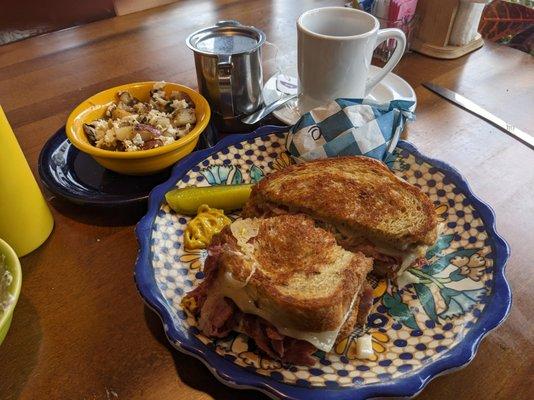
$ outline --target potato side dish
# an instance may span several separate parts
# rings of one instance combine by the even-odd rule
[[[146,150],[170,144],[189,133],[196,124],[195,107],[191,99],[185,92],[173,91],[168,97],[164,90],[166,82],[157,82],[150,91],[150,98],[148,102],[143,102],[134,97],[127,91],[117,92],[118,102],[110,105],[106,111],[105,116],[88,124],[84,124],[84,130],[90,143],[98,148],[114,151],[133,151]]]

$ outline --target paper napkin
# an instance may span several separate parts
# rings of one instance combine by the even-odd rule
[[[414,114],[410,109],[414,106],[414,101],[402,100],[394,100],[384,104],[362,99],[338,99],[324,106],[316,108],[302,116],[296,124],[292,127],[288,136],[286,146],[291,155],[298,161],[307,161],[320,158],[345,155],[363,155],[386,161],[393,151],[407,120],[414,120]]]

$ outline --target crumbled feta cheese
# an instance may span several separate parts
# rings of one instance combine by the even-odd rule
[[[163,143],[163,145],[167,145],[173,143],[175,141],[174,137],[166,136],[161,136],[160,139]]]
[[[186,101],[184,100],[173,100],[171,104],[171,107],[175,109],[184,109],[188,108],[188,105]]]
[[[137,133],[132,140],[133,144],[137,146],[141,146],[145,143],[144,142],[139,133]]]
[[[163,133],[164,136],[172,137],[174,138],[178,132],[178,130],[172,126],[169,126]]]
[[[111,147],[115,145],[116,138],[114,129],[110,129],[106,131],[106,132],[103,139],[104,143],[108,146]]]
[[[165,88],[166,84],[166,82],[165,81],[161,81],[156,83],[153,85],[153,90],[163,90]]]
[[[138,121],[139,115],[137,114],[130,114],[132,115],[125,116],[123,117],[118,120],[119,126],[134,125],[139,122]]]
[[[124,143],[125,151],[129,152],[134,151],[140,150],[141,149],[130,140],[126,140],[122,142]]]
[[[103,119],[98,119],[100,120],[97,120],[92,123],[96,130],[104,130],[108,128],[108,123],[107,121]]]

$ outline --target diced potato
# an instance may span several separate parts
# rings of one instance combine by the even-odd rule
[[[127,139],[131,139],[133,136],[133,130],[132,126],[125,126],[127,127],[122,127],[116,128],[114,129],[117,140],[123,141]]]
[[[175,100],[180,100],[178,101],[185,100],[189,107],[195,106],[191,98],[187,93],[179,91],[172,91],[170,98],[170,99]]]
[[[124,117],[132,115],[131,113],[121,108],[116,108],[111,111],[111,117],[114,119],[120,119]]]
[[[149,112],[151,108],[150,105],[151,104],[145,103],[140,102],[138,103],[137,103],[132,107],[135,113],[140,114],[145,114]]]
[[[128,91],[118,92],[119,101],[125,104],[126,105],[133,105],[133,104],[135,100],[131,94]]]
[[[188,123],[193,124],[197,123],[196,122],[196,118],[195,111],[194,109],[183,109],[179,110],[176,110],[175,115],[173,121],[174,124],[178,126],[182,126]]]
[[[192,127],[189,123],[177,129],[176,137],[180,138],[184,136],[191,131]]]
[[[106,117],[111,118],[113,110],[115,110],[117,108],[117,104],[113,103],[106,109],[105,115]]]

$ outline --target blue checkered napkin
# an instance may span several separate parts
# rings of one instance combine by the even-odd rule
[[[327,105],[316,108],[302,116],[299,120],[291,129],[287,139],[287,148],[293,157],[298,161],[307,161],[320,158],[345,155],[363,155],[386,161],[395,148],[406,121],[414,119],[414,113],[409,110],[414,105],[414,101],[400,100],[394,100],[388,103],[382,104],[363,99],[337,99]]]

